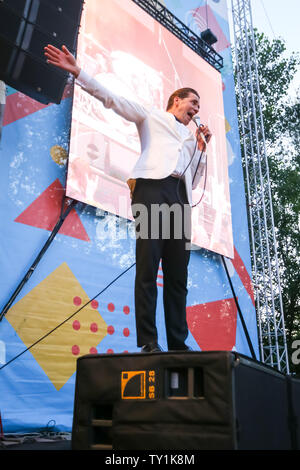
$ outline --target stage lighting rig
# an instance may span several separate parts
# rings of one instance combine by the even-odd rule
[[[208,44],[211,46],[215,43],[216,43],[218,39],[217,38],[212,32],[210,29],[207,29],[201,33],[201,39],[202,39]]]
[[[156,20],[160,23],[205,60],[216,69],[219,71],[223,68],[223,57],[216,52],[208,41],[198,36],[191,30],[180,20],[173,15],[168,9],[157,0],[131,0],[133,1]],[[215,36],[211,33],[210,38]]]

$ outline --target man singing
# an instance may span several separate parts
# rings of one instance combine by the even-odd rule
[[[187,277],[190,253],[189,249],[191,217],[192,189],[196,188],[201,176],[199,160],[211,138],[211,133],[207,126],[197,128],[196,139],[187,127],[199,110],[200,98],[196,90],[189,88],[183,88],[176,91],[169,98],[166,111],[146,107],[113,93],[91,77],[77,65],[76,61],[64,45],[60,50],[49,44],[44,50],[48,63],[61,68],[73,74],[80,86],[86,91],[128,121],[134,122],[137,128],[141,144],[141,153],[128,182],[132,197],[132,211],[136,221],[136,232],[142,234],[136,240],[135,316],[136,320],[137,346],[142,348],[142,352],[158,352],[162,350],[158,343],[156,319],[157,287],[156,283],[159,264],[162,259],[163,279],[163,297],[168,350],[172,351],[176,350],[185,351],[189,349],[185,342],[188,335],[186,316]],[[154,211],[154,208],[169,207],[168,230],[165,230],[165,219],[163,211]]]

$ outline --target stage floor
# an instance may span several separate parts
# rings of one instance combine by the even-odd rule
[[[2,437],[0,440],[0,450],[11,450],[48,451],[66,451],[71,450],[71,436],[61,437],[55,437],[51,438],[45,437],[36,437],[32,435],[11,435]]]

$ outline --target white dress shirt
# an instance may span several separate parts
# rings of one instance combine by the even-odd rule
[[[174,115],[168,112],[159,110],[153,107],[149,108],[127,99],[121,96],[116,95],[106,88],[100,83],[81,70],[76,82],[87,92],[103,103],[104,107],[111,109],[127,120],[136,124],[141,144],[141,153],[129,177],[133,179],[141,178],[160,179],[165,178],[171,175],[175,172],[181,172],[185,170],[183,178],[186,186],[188,201],[192,205],[192,189],[195,189],[199,182],[202,175],[201,169],[198,165],[201,152],[198,150],[195,137],[189,129],[181,123],[177,122]]]

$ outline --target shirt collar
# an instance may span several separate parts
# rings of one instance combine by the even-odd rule
[[[177,122],[179,122],[181,124],[183,123],[174,115],[175,118]]]

